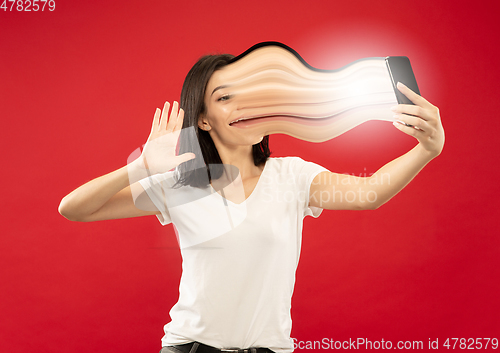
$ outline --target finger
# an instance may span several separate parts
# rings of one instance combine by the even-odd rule
[[[400,104],[398,105],[391,108],[391,109],[394,113],[401,114],[405,114],[415,116],[427,121],[429,120],[433,120],[433,116],[432,111],[426,108],[421,107],[421,106],[405,104]]]
[[[398,82],[397,85],[398,90],[402,93],[416,105],[425,107],[428,106],[433,106],[426,99],[414,92],[409,88],[407,86],[400,82]]]
[[[182,129],[184,116],[184,110],[181,108],[178,115],[176,124],[174,128],[174,131],[178,131],[178,130]]]
[[[163,110],[161,116],[161,120],[159,130],[161,131],[166,129],[168,120],[168,114],[170,106],[170,104],[167,100],[167,102],[165,102]]]
[[[158,130],[159,122],[161,110],[158,108],[156,108],[154,116],[153,121],[151,132],[159,131]]]
[[[423,131],[415,129],[414,127],[407,126],[403,123],[401,123],[397,121],[393,121],[393,125],[397,128],[405,133],[418,139],[422,138],[425,133]]]
[[[178,162],[178,165],[187,161],[195,158],[196,157],[194,153],[185,153],[181,155],[174,157],[176,158],[176,162]]]
[[[423,131],[427,131],[429,130],[429,126],[428,122],[423,119],[420,118],[415,116],[403,114],[397,114],[393,116],[393,117],[395,121],[405,124],[407,126],[412,127],[418,130]]]
[[[174,129],[177,122],[178,112],[178,102],[174,100],[173,104],[166,130],[168,131],[166,132],[172,132]]]

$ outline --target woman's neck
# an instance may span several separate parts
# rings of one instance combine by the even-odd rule
[[[254,162],[252,146],[236,146],[232,147],[222,146],[216,146],[223,164],[227,165],[231,165],[237,167],[243,181],[254,177],[259,176],[262,171],[262,166],[255,166]]]

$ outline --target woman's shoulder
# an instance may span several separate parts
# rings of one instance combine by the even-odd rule
[[[312,173],[316,173],[319,171],[326,171],[327,169],[313,162],[306,161],[300,157],[294,156],[287,157],[278,157],[268,158],[266,165],[269,164],[268,168],[273,170],[278,173],[307,174]]]
[[[273,169],[278,172],[284,172],[288,171],[292,172],[295,170],[300,169],[303,164],[308,163],[301,158],[294,156],[288,156],[286,157],[270,157],[266,162],[266,168]]]
[[[295,156],[288,156],[284,157],[269,157],[267,161],[272,161],[278,163],[291,163],[300,161],[304,161],[301,157]]]
[[[165,173],[160,173],[151,175],[143,176],[145,177],[138,181],[144,185],[149,184],[154,185],[159,184],[171,186],[175,184],[176,180],[176,175],[175,171],[169,171]]]

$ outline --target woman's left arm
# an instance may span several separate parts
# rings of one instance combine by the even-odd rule
[[[400,130],[416,138],[419,142],[412,150],[388,163],[371,176],[366,178],[359,178],[351,176],[327,172],[320,173],[313,181],[310,192],[310,205],[327,209],[376,209],[389,200],[405,187],[420,171],[425,165],[440,154],[443,148],[445,138],[438,108],[399,82],[397,88],[416,105],[400,104],[392,108],[394,112],[394,125]],[[329,193],[342,191],[345,195],[353,192],[360,197],[351,198],[352,202],[347,198],[342,199],[332,194],[325,198],[325,193]],[[323,195],[323,198],[318,198],[318,195]]]

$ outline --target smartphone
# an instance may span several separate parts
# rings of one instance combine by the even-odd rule
[[[403,94],[398,90],[396,86],[398,81],[404,84],[416,93],[420,95],[420,93],[410,62],[409,58],[405,56],[388,56],[385,60],[391,79],[394,91],[396,95],[397,100],[399,104],[414,104]]]

